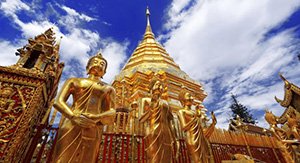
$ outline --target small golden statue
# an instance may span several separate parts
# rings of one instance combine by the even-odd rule
[[[269,123],[270,127],[269,129],[275,137],[279,140],[280,140],[283,138],[279,135],[285,131],[280,128],[278,126],[277,128],[278,120],[279,117],[275,116],[272,112],[267,109],[265,109],[265,120]]]
[[[63,163],[70,162],[96,162],[97,159],[99,146],[102,138],[103,125],[113,124],[115,116],[115,92],[114,88],[100,81],[100,78],[106,73],[107,61],[102,57],[101,52],[89,59],[86,69],[87,70],[88,78],[71,78],[66,81],[59,94],[54,106],[64,116],[64,120],[59,130],[57,143],[55,147],[54,158],[54,162],[59,162]],[[73,104],[71,107],[66,103],[71,94],[73,97]]]
[[[142,108],[144,109],[145,113],[140,117],[139,121],[142,123],[146,122],[149,124],[145,138],[146,147],[146,151],[148,160],[147,162],[152,163],[171,162],[174,157],[174,146],[176,142],[174,131],[174,125],[172,125],[173,120],[173,116],[168,105],[167,101],[161,99],[164,89],[162,83],[158,80],[153,80],[150,85],[151,91],[150,89],[151,98],[142,98]]]
[[[15,101],[13,100],[11,100],[11,98],[14,94],[14,89],[10,87],[5,87],[1,89],[0,88],[1,93],[0,91],[0,117],[2,117],[2,114],[5,113],[10,113],[13,108],[14,104],[15,106]]]
[[[130,119],[131,130],[131,134],[137,134],[138,132],[138,128],[134,127],[138,125],[137,122],[138,124],[138,104],[135,100],[134,102],[132,102],[130,106],[131,106],[130,115],[129,119]]]
[[[190,93],[183,89],[180,93],[179,95],[179,99],[183,107],[183,109],[179,110],[177,114],[178,114],[179,119],[181,127],[182,130],[187,133],[186,137],[186,141],[188,149],[194,163],[208,163],[209,161],[209,149],[204,136],[203,129],[201,125],[202,123],[201,114],[198,114],[190,108],[192,107],[194,98],[193,98]]]
[[[247,129],[247,125],[246,127],[245,125],[242,118],[238,115],[236,115],[235,119],[230,119],[229,130],[238,131],[243,131]]]
[[[294,114],[289,115],[287,114],[286,116],[287,120],[287,124],[288,128],[286,132],[288,138],[293,138],[299,141],[300,141],[300,136],[298,128],[298,123],[299,125],[300,120],[296,118],[296,115]]]

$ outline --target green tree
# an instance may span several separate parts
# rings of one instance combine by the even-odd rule
[[[256,119],[254,119],[252,114],[250,114],[247,107],[243,105],[237,100],[236,96],[232,94],[231,96],[233,101],[232,100],[232,104],[230,106],[231,112],[232,110],[232,115],[233,119],[236,119],[236,116],[239,115],[239,117],[244,121],[242,122],[254,124],[256,123]]]

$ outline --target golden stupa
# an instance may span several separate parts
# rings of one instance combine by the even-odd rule
[[[259,127],[243,123],[240,119],[233,120],[230,126],[230,131],[215,128],[217,121],[216,117],[211,112],[211,122],[207,115],[207,110],[202,103],[207,95],[204,91],[202,85],[188,76],[174,61],[162,46],[156,41],[150,25],[150,13],[148,7],[146,13],[147,22],[144,37],[132,54],[119,74],[110,86],[100,80],[105,73],[107,63],[100,53],[91,58],[87,65],[88,78],[74,78],[67,80],[60,93],[56,98],[58,82],[63,68],[63,63],[59,63],[59,43],[55,42],[54,34],[51,29],[29,41],[23,48],[18,49],[19,61],[15,65],[7,67],[0,67],[0,162],[121,162],[144,162],[158,163],[177,162],[181,163],[198,162],[210,163],[249,162],[288,163],[297,162],[299,158],[299,93],[299,88],[285,80],[285,97],[283,101],[276,99],[281,105],[288,108],[281,117],[277,117],[270,112],[266,111],[266,119],[270,124],[270,129],[263,129]],[[53,125],[57,110],[62,113],[61,123],[57,127]],[[74,98],[72,107],[65,102],[71,94]],[[52,105],[57,109],[50,115]],[[285,124],[281,129],[277,124]]]

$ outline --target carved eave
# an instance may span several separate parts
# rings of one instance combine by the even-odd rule
[[[285,109],[284,113],[278,118],[277,123],[280,124],[284,124],[287,120],[287,119],[286,115],[290,115],[294,110],[294,109],[290,107],[286,109]]]
[[[291,88],[292,92],[298,95],[300,95],[300,88],[297,86],[293,84],[291,84]]]
[[[286,108],[283,114],[279,117],[278,116],[278,120],[277,120],[279,124],[284,124],[287,120],[286,115],[289,115],[296,110],[298,106],[293,106],[296,105],[295,102],[296,101],[300,100],[300,99],[296,99],[300,97],[300,88],[294,84],[289,82],[289,81],[280,74],[280,76],[284,83],[284,98],[285,99],[281,100],[275,96],[275,99],[281,106]],[[298,109],[297,111],[299,111]]]
[[[289,89],[285,88],[284,91],[285,89],[284,94],[284,98],[285,99],[281,100],[276,97],[275,98],[276,101],[283,107],[288,107],[290,104],[292,100],[293,93],[291,88]]]
[[[292,83],[291,83],[280,74],[281,79],[284,81],[285,87],[284,95],[284,99],[282,100],[278,99],[275,95],[275,99],[281,106],[285,107],[289,107],[290,106],[293,99],[293,94],[295,94],[299,96],[300,96],[300,89],[299,87]]]
[[[43,73],[41,73],[33,72],[27,69],[23,68],[17,68],[13,66],[9,67],[6,67],[0,66],[0,71],[6,72],[8,75],[9,73],[21,76],[33,78],[41,80],[46,80],[46,75]]]

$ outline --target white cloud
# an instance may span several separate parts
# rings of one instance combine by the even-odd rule
[[[188,13],[189,10],[186,10],[186,9],[190,4],[194,0],[173,0],[168,9],[168,13],[167,18],[168,16],[168,21],[165,25],[166,28],[173,28],[177,27],[178,24],[182,22],[185,17]]]
[[[128,44],[128,42],[125,42],[121,44],[117,43],[111,43],[107,42],[105,43],[104,43],[102,51],[103,55],[103,57],[107,60],[108,64],[106,75],[104,77],[104,81],[108,82],[112,82],[112,81],[114,78],[120,71],[122,67],[121,66],[123,65],[127,58],[126,56],[126,52]]]
[[[249,108],[257,110],[265,109],[264,107],[273,107],[277,105],[273,99],[274,95],[284,91],[278,87],[283,84],[279,82],[277,72],[282,71],[286,72],[293,67],[299,67],[299,63],[291,64],[296,55],[299,40],[294,34],[294,29],[288,29],[284,31],[266,36],[270,30],[280,25],[287,20],[290,15],[298,9],[300,5],[299,0],[291,0],[287,1],[275,0],[255,0],[251,1],[227,0],[195,1],[191,7],[191,1],[184,3],[174,0],[170,6],[171,10],[167,14],[170,19],[165,23],[166,30],[171,32],[160,38],[168,38],[164,44],[167,50],[184,71],[186,71],[192,78],[202,81],[207,89],[212,93],[208,94],[208,101],[203,101],[213,108],[218,110],[217,118],[220,119],[218,125],[227,128],[228,125],[226,120],[227,116],[230,111],[228,107],[230,103],[230,92],[237,94],[241,97],[240,101],[245,103]],[[300,73],[293,71],[294,80]],[[174,4],[178,4],[177,10]]]
[[[97,20],[96,19],[81,13],[79,13],[75,10],[66,6],[59,6],[65,11],[66,11],[69,16],[77,17],[82,20],[85,21],[89,22],[93,20]]]
[[[0,8],[5,14],[10,16],[13,15],[17,12],[21,10],[30,10],[30,7],[26,4],[19,0],[6,0],[1,3]]]
[[[31,38],[42,33],[46,30],[52,27],[56,30],[54,31],[59,31],[58,27],[55,24],[48,21],[34,21],[36,20],[26,23],[21,21],[20,19],[16,19],[15,22],[15,23],[21,27],[22,34],[24,38]]]
[[[21,48],[13,45],[8,41],[2,41],[4,40],[0,41],[0,49],[3,49],[0,51],[0,55],[2,59],[0,61],[0,65],[3,66],[9,66],[15,64],[17,59],[19,58],[15,55],[15,53],[17,48]]]
[[[89,30],[77,28],[75,28],[71,31],[68,31],[71,33],[67,33],[63,35],[63,38],[61,42],[61,46],[60,53],[62,54],[61,56],[63,60],[70,60],[74,59],[79,61],[83,67],[84,66],[85,66],[89,57],[89,52],[96,49],[100,40],[100,35],[95,32],[93,32]]]
[[[292,61],[294,56],[289,54],[292,50],[296,48],[295,45],[291,45],[292,42],[293,44],[293,34],[288,30],[284,32],[283,32],[272,38],[265,43],[258,45],[259,49],[255,49],[253,52],[258,53],[254,55],[258,57],[251,62],[249,67],[240,75],[239,80],[240,81],[242,81],[246,79],[254,76],[257,80],[261,80],[267,77],[268,77],[275,72],[282,66],[287,65],[288,63]]]
[[[96,19],[86,15],[78,12],[75,10],[66,6],[57,4],[58,6],[66,12],[66,15],[61,15],[59,18],[58,23],[66,28],[71,31],[73,28],[77,28],[81,26],[83,22],[88,22],[96,20]]]

